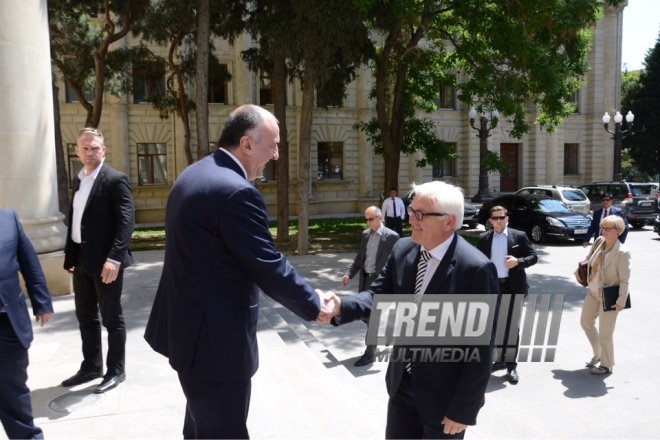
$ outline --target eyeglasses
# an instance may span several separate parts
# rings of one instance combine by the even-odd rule
[[[494,221],[497,220],[503,220],[508,216],[493,216],[489,218]]]
[[[617,229],[614,227],[601,227],[601,230],[604,231],[608,232],[614,229]]]
[[[605,198],[600,200],[602,201],[600,202],[611,202],[612,200],[613,199]]]
[[[365,218],[366,221],[369,222],[373,221],[377,218],[373,217],[371,218]]]
[[[425,216],[432,216],[441,217],[449,215],[450,214],[444,213],[424,213],[420,211],[416,210],[409,206],[407,209],[407,211],[410,216],[414,216],[418,221],[422,221],[423,220]]]
[[[81,129],[78,133],[78,137],[79,137],[85,134],[91,134],[99,137],[103,140],[103,136],[102,134],[98,129],[86,127],[86,128]]]

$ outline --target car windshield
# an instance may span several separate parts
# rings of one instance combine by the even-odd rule
[[[570,201],[581,201],[586,200],[586,197],[582,191],[575,189],[571,189],[569,190],[563,190],[562,193],[565,199],[566,199]]]
[[[637,197],[644,196],[651,196],[651,195],[655,196],[655,190],[652,185],[632,185],[633,184],[630,185],[633,196]]]
[[[559,201],[554,199],[530,199],[529,201],[534,211],[539,212],[571,212],[568,208]]]

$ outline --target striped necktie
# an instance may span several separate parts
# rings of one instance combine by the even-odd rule
[[[415,303],[419,305],[421,301],[422,295],[422,286],[424,281],[425,275],[427,269],[428,261],[431,257],[431,255],[427,250],[422,250],[420,256],[417,269],[417,274],[415,284],[414,299]],[[412,363],[408,362],[405,366],[405,369],[410,375],[412,371]]]

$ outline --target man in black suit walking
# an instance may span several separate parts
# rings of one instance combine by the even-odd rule
[[[43,438],[42,430],[34,425],[29,388],[27,386],[28,349],[33,338],[32,326],[25,298],[19,283],[19,270],[23,276],[34,314],[37,322],[41,321],[41,327],[50,321],[53,311],[51,298],[47,288],[46,281],[35,250],[25,234],[15,212],[5,209],[0,209],[0,399],[0,418],[8,438],[13,439]]]
[[[411,237],[399,239],[380,275],[367,290],[353,296],[334,297],[335,311],[329,314],[321,314],[319,321],[326,322],[330,320],[336,325],[370,317],[373,295],[407,294],[412,297],[419,294],[466,295],[466,301],[472,295],[497,294],[498,288],[496,270],[492,262],[456,233],[462,226],[464,208],[464,199],[461,189],[439,181],[435,181],[413,186],[414,198],[408,209],[412,231]],[[386,432],[387,439],[412,438],[463,438],[467,425],[475,425],[478,412],[483,405],[491,368],[491,346],[475,346],[478,359],[468,360],[419,362],[401,355],[407,348],[394,344],[386,375],[386,383],[389,396]],[[460,350],[464,347],[442,345],[443,349]]]
[[[368,228],[363,231],[358,253],[342,278],[342,285],[346,286],[349,280],[359,273],[359,281],[358,292],[366,290],[376,278],[386,263],[392,249],[399,238],[398,234],[383,224],[382,211],[374,205],[365,210],[365,218]],[[355,362],[354,366],[364,366],[373,363],[376,346],[367,344],[364,354]],[[364,321],[368,324],[368,319]]]
[[[83,358],[80,369],[76,374],[61,383],[66,387],[75,386],[103,376],[102,383],[95,388],[94,393],[103,393],[116,387],[125,380],[125,353],[126,333],[121,303],[124,269],[134,262],[128,247],[134,227],[134,205],[128,177],[112,168],[104,162],[106,149],[102,132],[93,128],[83,128],[79,133],[75,150],[84,167],[73,182],[73,199],[68,217],[69,223],[65,248],[64,269],[73,274],[76,314],[81,334]],[[103,375],[103,362],[101,322],[108,332],[107,372]]]
[[[623,244],[625,242],[629,229],[629,225],[625,213],[619,208],[612,206],[613,198],[612,193],[603,193],[601,197],[601,208],[595,211],[594,211],[592,220],[589,228],[583,240],[583,247],[587,247],[590,241],[592,236],[596,239],[601,235],[600,224],[603,219],[609,215],[616,215],[622,218],[625,226],[624,232],[618,236],[618,240]]]
[[[266,163],[278,158],[279,129],[277,119],[264,108],[244,104],[233,111],[226,122],[218,142],[219,149],[183,171],[173,186],[168,199],[166,215],[166,247],[163,271],[145,333],[145,338],[153,349],[167,357],[171,366],[176,370],[187,401],[183,432],[184,438],[248,438],[247,420],[251,393],[251,378],[258,368],[257,329],[260,290],[285,306],[303,319],[310,321],[316,319],[321,309],[320,295],[302,279],[283,255],[276,250],[268,226],[268,213],[262,195],[250,182],[262,176]]]
[[[498,274],[500,295],[511,295],[503,341],[508,341],[510,332],[515,330],[518,334],[514,355],[507,356],[507,346],[502,347],[501,354],[493,363],[492,371],[507,369],[507,379],[512,384],[517,384],[519,380],[516,358],[518,353],[520,340],[519,331],[519,322],[512,322],[516,299],[516,295],[525,297],[528,293],[528,287],[525,269],[537,263],[537,255],[525,233],[508,227],[508,212],[503,206],[493,206],[490,211],[490,222],[493,226],[492,230],[480,234],[477,248],[495,264]]]

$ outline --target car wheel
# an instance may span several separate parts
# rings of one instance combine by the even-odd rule
[[[633,228],[636,229],[640,229],[644,227],[645,226],[645,222],[635,221],[630,223]]]
[[[547,241],[547,237],[545,229],[542,225],[535,225],[531,228],[530,232],[530,236],[533,242],[538,243],[544,243]]]

